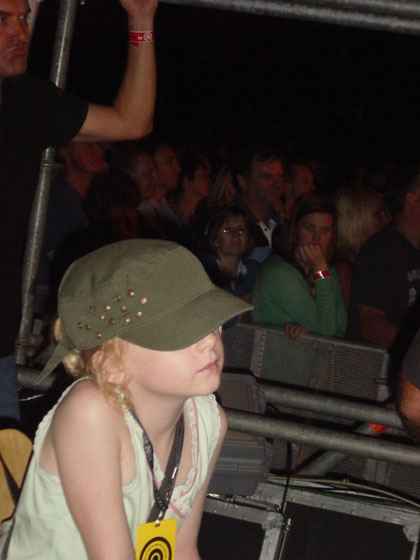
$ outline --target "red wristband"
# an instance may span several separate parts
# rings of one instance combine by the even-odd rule
[[[153,42],[154,40],[154,32],[155,31],[152,30],[148,31],[129,31],[129,43],[137,48],[141,42]]]
[[[323,279],[330,276],[330,274],[328,270],[321,271],[321,270],[313,273],[312,278],[313,281],[315,281],[319,279]]]

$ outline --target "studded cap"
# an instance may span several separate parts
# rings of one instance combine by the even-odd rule
[[[60,284],[58,295],[58,311],[66,336],[59,344],[41,374],[42,379],[52,371],[72,349],[77,348],[81,350],[95,347],[117,336],[127,341],[146,348],[163,351],[177,350],[194,344],[220,325],[239,314],[253,308],[248,303],[215,286],[210,280],[198,259],[184,247],[168,241],[135,239],[123,241],[103,247],[75,261],[66,272]]]

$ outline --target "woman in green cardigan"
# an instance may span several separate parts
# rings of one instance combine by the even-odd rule
[[[260,268],[253,287],[252,302],[255,307],[250,317],[253,322],[271,324],[285,328],[286,334],[292,338],[298,339],[308,331],[314,333],[334,337],[342,337],[345,331],[347,318],[346,309],[338,276],[334,268],[329,263],[333,254],[335,242],[335,214],[333,204],[326,196],[314,193],[302,198],[298,203],[290,220],[281,233],[281,242],[273,245],[274,255],[265,261]]]

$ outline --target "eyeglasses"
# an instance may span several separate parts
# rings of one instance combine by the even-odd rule
[[[232,236],[237,235],[241,237],[246,234],[246,230],[243,228],[238,228],[224,227],[219,231],[221,231],[223,235],[227,235]]]

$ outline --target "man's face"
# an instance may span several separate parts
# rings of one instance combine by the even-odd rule
[[[21,74],[26,70],[29,41],[29,34],[28,17],[30,11],[26,0],[0,0],[0,81],[4,78],[12,77]]]
[[[176,188],[178,185],[178,180],[180,169],[175,152],[170,146],[159,145],[154,155],[154,160],[159,178],[166,192],[167,191]]]
[[[296,198],[303,195],[314,191],[315,189],[313,172],[305,165],[298,164],[294,166],[293,181],[293,191]]]
[[[145,199],[155,198],[157,191],[160,186],[160,182],[157,174],[156,167],[152,158],[146,154],[140,154],[133,168],[130,172],[131,177],[136,181],[141,195],[141,200],[147,200]]]
[[[278,201],[283,189],[283,165],[281,160],[277,159],[272,159],[264,161],[260,161],[254,158],[251,169],[249,178],[242,177],[241,186],[244,192],[244,198],[252,201],[259,206],[271,206]]]
[[[209,191],[210,185],[210,177],[207,169],[203,167],[198,167],[194,173],[194,177],[192,181],[190,179],[186,179],[186,184],[189,189],[194,195],[196,197],[201,199],[207,196]]]
[[[78,142],[73,142],[69,145],[68,152],[67,163],[80,171],[83,171],[87,173],[97,173],[106,171],[107,167],[104,157],[103,149],[100,144],[96,143]]]

